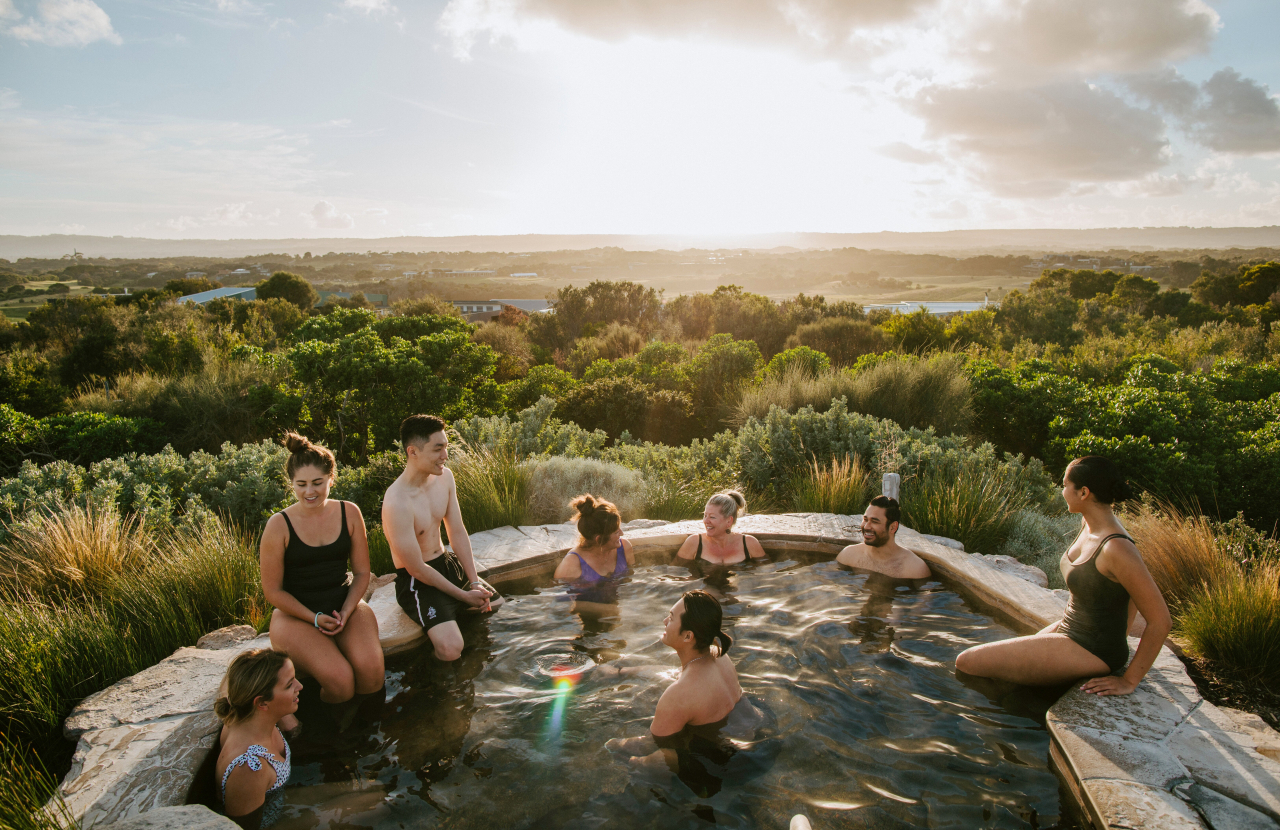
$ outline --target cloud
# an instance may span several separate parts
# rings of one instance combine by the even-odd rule
[[[395,11],[395,7],[390,2],[390,0],[342,0],[342,5],[347,8],[365,12],[366,14],[375,12],[382,13]]]
[[[1265,85],[1244,77],[1233,69],[1227,68],[1217,72],[1198,87],[1172,69],[1127,78],[1127,85],[1136,95],[1174,118],[1193,140],[1213,150],[1244,155],[1280,151],[1280,105]]]
[[[118,45],[123,41],[113,28],[108,14],[92,0],[40,0],[35,16],[21,19],[8,28],[8,34],[20,40],[44,43],[55,46],[83,46],[102,40]],[[0,16],[13,17],[14,8],[10,0],[0,0]]]
[[[971,18],[970,26],[956,42],[957,52],[984,69],[1028,83],[1028,73],[1078,72],[1084,73],[1148,71],[1206,50],[1221,25],[1220,17],[1201,0],[1003,0],[998,0]]]
[[[0,87],[0,110],[15,109],[21,105],[21,97],[17,91],[6,87]]]
[[[440,18],[440,25],[464,53],[484,33],[496,38],[510,34],[521,22],[551,21],[570,31],[613,43],[634,36],[665,38],[708,37],[734,41],[800,46],[811,50],[816,46],[835,51],[858,39],[862,30],[908,20],[925,8],[937,5],[937,0],[739,0],[730,8],[721,0],[626,0],[610,3],[593,0],[451,0]]]
[[[230,203],[211,209],[198,218],[190,215],[183,215],[161,222],[162,227],[184,232],[199,227],[240,227],[270,225],[275,224],[280,215],[279,209],[267,214],[255,214],[249,208],[250,202]]]
[[[379,207],[371,207],[365,209],[364,213],[367,215],[384,216],[390,212],[387,209]]]
[[[354,227],[355,223],[352,217],[348,214],[340,214],[332,203],[322,200],[316,204],[307,215],[317,228],[328,229],[349,229]]]
[[[932,86],[921,91],[910,105],[925,121],[927,137],[945,142],[951,156],[961,161],[980,182],[997,194],[1015,196],[1049,196],[1064,192],[1075,183],[1132,180],[1154,172],[1166,162],[1168,145],[1160,116],[1130,105],[1113,93],[1076,80],[1026,88],[995,85],[960,87]]]
[[[942,159],[938,154],[919,149],[903,142],[895,142],[877,148],[877,152],[890,158],[907,163],[916,164],[930,164],[942,161]]]

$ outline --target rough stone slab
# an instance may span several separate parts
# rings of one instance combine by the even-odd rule
[[[1210,729],[1215,728],[1234,733],[1238,743],[1248,746],[1258,753],[1280,763],[1280,734],[1273,729],[1258,715],[1226,707],[1203,707],[1188,719],[1188,724],[1199,728]]]
[[[390,654],[409,649],[427,639],[425,631],[401,609],[397,601],[394,583],[390,583],[375,590],[368,603],[375,614],[379,630],[379,641],[385,654]]]
[[[1049,730],[1066,755],[1078,781],[1089,782],[1095,779],[1129,780],[1167,789],[1190,777],[1187,769],[1164,747],[1155,743],[1118,739],[1116,734],[1083,727],[1065,728],[1051,721]]]
[[[1217,729],[1202,729],[1188,723],[1179,728],[1168,740],[1167,748],[1189,771],[1198,782],[1266,814],[1280,821],[1280,764],[1258,753],[1238,740],[1238,734]]]
[[[83,829],[115,822],[158,808],[183,804],[193,782],[216,739],[221,724],[214,715],[210,705],[205,711],[137,725],[125,725],[92,731],[81,737],[70,772],[59,787],[71,814],[80,818]]]
[[[957,540],[946,537],[929,534],[921,534],[922,537],[939,545],[963,552],[965,549],[963,543]]]
[[[1213,830],[1280,830],[1280,824],[1264,814],[1199,784],[1185,784],[1176,788],[1175,792],[1197,811]]]
[[[1023,563],[1011,556],[994,554],[990,555],[975,553],[969,554],[974,560],[994,569],[1017,577],[1047,590],[1048,580],[1046,575],[1041,569]]]
[[[215,812],[204,805],[183,805],[155,809],[147,813],[100,827],[104,830],[108,827],[112,830],[236,830],[239,826],[232,820]]]
[[[228,647],[217,649],[181,648],[163,661],[90,696],[78,705],[64,723],[63,732],[68,739],[76,739],[86,732],[124,725],[137,724],[193,713],[211,711],[218,687],[229,663],[239,653],[250,648],[269,647],[269,637],[263,635],[254,639],[240,641]]]
[[[1168,790],[1126,780],[1098,780],[1090,782],[1089,795],[1095,809],[1105,823],[1104,827],[1118,830],[1208,830],[1192,808]]]
[[[1065,729],[1083,728],[1110,735],[1117,745],[1129,741],[1159,743],[1172,734],[1187,717],[1199,702],[1177,703],[1152,691],[1149,674],[1132,694],[1120,696],[1100,696],[1087,694],[1074,687],[1055,703],[1047,715],[1047,721]]]
[[[197,641],[196,648],[205,649],[221,649],[235,646],[242,642],[258,638],[258,632],[250,625],[235,625],[218,629],[203,636]]]

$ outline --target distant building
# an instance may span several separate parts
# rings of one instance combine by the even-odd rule
[[[521,273],[512,273],[510,276],[514,278],[535,278],[539,275],[535,272],[523,272]]]
[[[547,312],[551,310],[552,306],[551,302],[547,300],[523,299],[496,299],[491,302],[514,307],[530,314]]]
[[[214,299],[229,299],[247,301],[256,300],[256,287],[250,286],[248,287],[224,287],[189,295],[180,298],[176,301],[181,304],[192,303],[198,305],[202,305]]]
[[[202,277],[206,276],[206,272],[194,271],[188,272],[185,275],[186,278],[195,278]]]
[[[236,269],[225,275],[231,278],[240,278],[249,277],[252,273],[247,269],[242,268],[240,269]]]
[[[447,276],[464,276],[471,277],[486,278],[495,276],[496,272],[492,270],[452,270],[443,272]]]

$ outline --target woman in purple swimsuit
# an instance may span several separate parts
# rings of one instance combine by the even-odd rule
[[[631,543],[622,537],[620,513],[614,504],[589,494],[584,494],[574,499],[569,505],[574,509],[579,538],[575,548],[566,555],[555,571],[554,578],[570,583],[577,610],[589,610],[582,607],[584,603],[605,606],[617,605],[616,587],[619,580],[630,572],[634,565],[634,554]]]

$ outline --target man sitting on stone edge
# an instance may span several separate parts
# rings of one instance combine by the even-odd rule
[[[437,658],[447,662],[459,659],[465,644],[456,618],[462,610],[489,611],[502,602],[479,577],[458,502],[454,476],[445,465],[448,460],[448,441],[443,420],[430,415],[412,415],[401,423],[401,441],[406,457],[404,470],[386,491],[382,509],[383,527],[396,569],[396,596],[401,609],[427,632]],[[446,552],[441,542],[440,525],[444,521],[452,551]]]
[[[931,574],[928,565],[913,552],[897,544],[895,539],[899,524],[901,512],[897,500],[880,494],[873,498],[864,512],[861,527],[864,542],[860,544],[846,546],[837,556],[837,562],[847,566],[877,572],[891,577],[909,579],[929,578]]]

